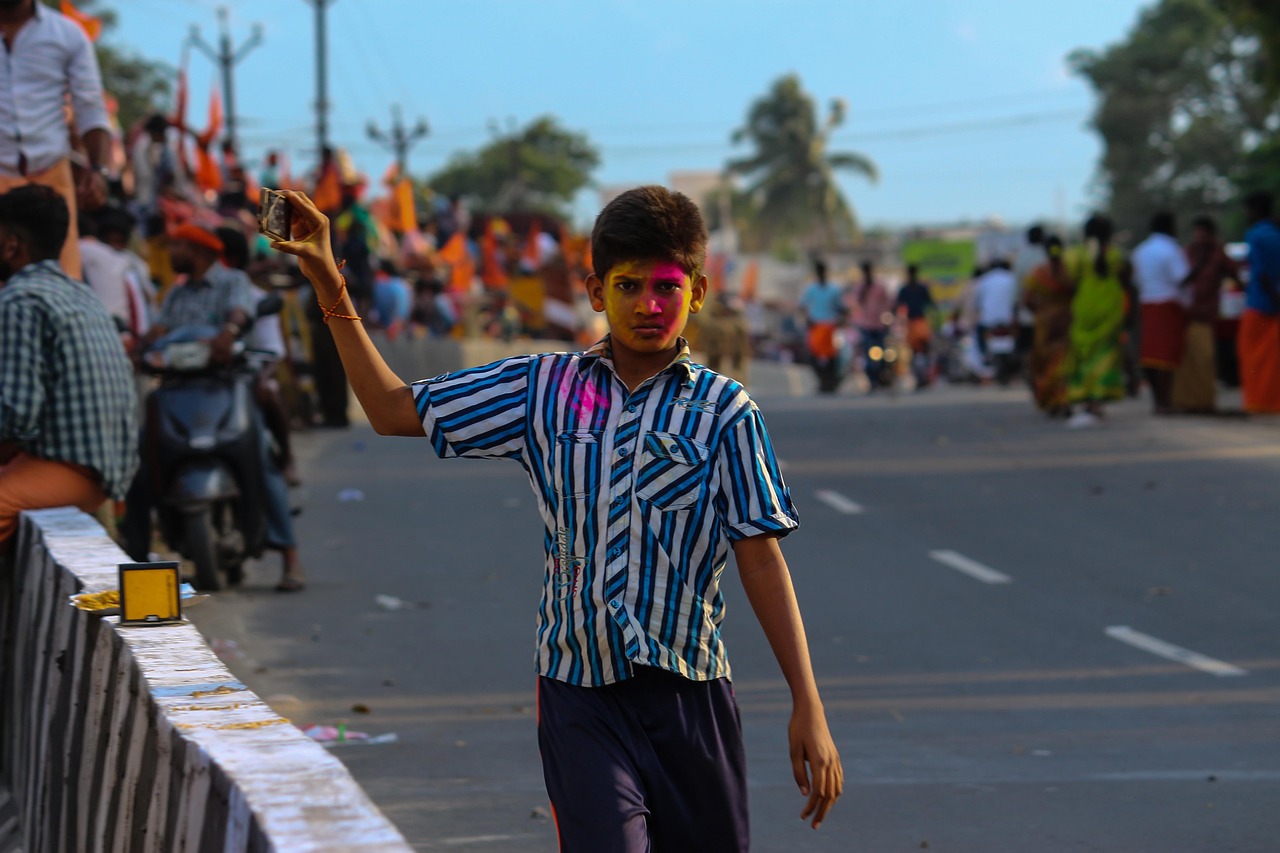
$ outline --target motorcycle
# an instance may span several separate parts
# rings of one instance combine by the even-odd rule
[[[1001,386],[1008,386],[1021,371],[1021,359],[1017,351],[1016,328],[1010,325],[1003,324],[987,329],[986,344],[990,368],[997,383]]]
[[[197,588],[212,591],[241,582],[245,560],[262,555],[267,535],[267,468],[272,465],[270,440],[254,395],[255,376],[275,355],[248,349],[238,340],[228,364],[213,364],[206,330],[180,330],[157,342],[144,358],[144,369],[161,380],[146,402],[146,444],[161,535],[167,544],[194,565]],[[258,318],[279,312],[282,302],[275,295],[264,298],[257,308]]]

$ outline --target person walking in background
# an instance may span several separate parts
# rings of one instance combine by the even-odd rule
[[[1188,283],[1189,266],[1184,252],[1174,236],[1176,229],[1174,215],[1168,212],[1159,212],[1152,217],[1150,228],[1151,234],[1134,249],[1131,258],[1133,277],[1139,295],[1141,331],[1141,364],[1152,393],[1155,414],[1169,414],[1173,412],[1172,397],[1174,372],[1182,361],[1185,338],[1184,286]]]
[[[123,498],[138,467],[136,399],[132,368],[112,317],[87,285],[68,277],[57,262],[67,234],[69,212],[66,202],[52,187],[24,186],[0,195],[0,336],[0,549],[13,536],[21,510],[73,505],[92,513],[108,498]]]
[[[852,313],[860,338],[860,349],[864,359],[864,368],[869,384],[869,391],[873,392],[884,384],[886,366],[884,358],[888,325],[892,320],[892,303],[886,289],[876,276],[871,261],[862,261],[861,266],[862,281],[856,292]]]
[[[1220,293],[1223,281],[1237,280],[1236,265],[1227,255],[1217,235],[1216,221],[1203,215],[1192,222],[1192,239],[1185,250],[1190,265],[1186,331],[1182,360],[1174,375],[1172,394],[1172,405],[1175,411],[1199,414],[1213,413],[1216,408],[1215,327],[1219,317]]]
[[[819,393],[835,393],[840,383],[840,367],[835,335],[838,326],[845,314],[840,289],[827,280],[827,266],[822,260],[814,260],[813,265],[815,281],[808,286],[801,296],[800,305],[806,320],[808,333],[807,340],[809,352],[817,379]]]
[[[0,3],[0,36],[3,40],[6,61],[0,64],[0,193],[29,183],[52,187],[64,198],[70,215],[59,257],[62,270],[72,278],[81,278],[77,223],[78,210],[93,210],[105,203],[109,181],[115,180],[109,167],[112,145],[97,60],[92,45],[79,25],[38,0],[5,0]],[[68,94],[74,115],[75,132],[81,137],[88,161],[78,166],[73,174],[71,138],[65,111]]]
[[[1244,203],[1246,218],[1249,226],[1246,236],[1249,252],[1249,279],[1246,292],[1246,307],[1241,319],[1238,337],[1240,376],[1244,409],[1251,413],[1280,413],[1280,230],[1273,219],[1274,203],[1271,193],[1259,191],[1246,196]]]
[[[932,378],[931,352],[932,330],[929,313],[936,308],[929,286],[919,280],[919,267],[912,263],[907,268],[907,280],[898,291],[895,301],[897,311],[905,314],[907,327],[907,341],[913,355],[912,364],[917,389],[928,387]]]
[[[1023,298],[1028,277],[1037,269],[1047,262],[1046,234],[1042,225],[1034,224],[1026,232],[1025,239],[1015,255],[1012,268],[1017,289],[1015,320],[1017,328],[1017,352],[1020,359],[1029,361],[1034,347],[1036,326],[1034,312],[1028,306]]]
[[[1036,405],[1050,417],[1066,416],[1070,411],[1066,370],[1071,343],[1072,304],[1075,294],[1075,284],[1065,267],[1063,242],[1056,236],[1051,236],[1043,241],[1046,261],[1032,270],[1025,278],[1022,301],[1024,307],[1031,312],[1034,319],[1034,338],[1029,360],[1029,372]]]
[[[1113,227],[1108,218],[1094,214],[1084,226],[1085,244],[1068,253],[1066,265],[1068,276],[1076,285],[1071,307],[1070,346],[1067,370],[1069,403],[1083,405],[1083,410],[1072,415],[1067,424],[1068,428],[1077,429],[1096,425],[1102,416],[1104,403],[1122,398],[1125,393],[1122,342],[1127,306],[1126,296],[1131,270],[1121,251],[1112,245]]]

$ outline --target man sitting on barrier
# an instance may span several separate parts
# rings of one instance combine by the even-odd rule
[[[68,227],[69,209],[59,193],[47,187],[30,184],[0,195],[0,338],[0,549],[4,549],[15,530],[21,510],[73,505],[92,513],[108,498],[122,499],[138,465],[136,442],[136,396],[132,369],[114,322],[89,286],[66,276],[58,261]]]

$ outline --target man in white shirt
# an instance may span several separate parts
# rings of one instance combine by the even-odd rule
[[[1190,269],[1184,251],[1175,238],[1175,220],[1171,213],[1159,212],[1152,219],[1150,236],[1136,247],[1131,256],[1134,282],[1138,291],[1141,311],[1141,366],[1152,390],[1154,411],[1158,414],[1166,414],[1172,411],[1172,389],[1174,372],[1182,360],[1186,322],[1184,302]]]
[[[1018,283],[1007,261],[997,260],[975,281],[973,301],[979,343],[983,353],[987,354],[987,340],[993,330],[1002,329],[1011,334],[1015,316],[1015,303],[1018,293]]]
[[[77,227],[77,197],[87,209],[99,207],[106,199],[111,151],[108,116],[104,103],[99,70],[91,43],[79,25],[37,0],[0,0],[0,37],[5,61],[0,63],[0,193],[25,184],[43,184],[56,190],[66,200],[70,213],[70,223],[59,261],[64,271],[73,278],[81,277]],[[69,93],[73,109],[75,130],[86,148],[88,164],[74,177],[71,166],[72,151],[64,101]]]

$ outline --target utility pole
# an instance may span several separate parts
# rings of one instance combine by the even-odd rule
[[[262,41],[262,28],[260,23],[254,23],[249,39],[238,48],[233,48],[229,27],[229,13],[226,6],[217,9],[221,32],[217,51],[202,39],[198,26],[192,26],[189,36],[189,43],[201,50],[220,68],[226,116],[226,141],[238,152],[236,129],[236,114],[234,97],[233,76],[234,66],[244,59]]]
[[[415,127],[408,131],[404,126],[399,104],[392,106],[392,125],[389,133],[385,133],[371,120],[366,128],[369,138],[383,145],[395,154],[398,177],[407,177],[407,154],[412,145],[428,135],[429,127],[425,119],[419,119]]]
[[[327,95],[327,45],[326,16],[327,8],[336,0],[304,0],[314,7],[315,15],[316,61],[316,86],[317,136],[318,154],[322,159],[329,144],[328,135],[327,115],[329,106]]]

